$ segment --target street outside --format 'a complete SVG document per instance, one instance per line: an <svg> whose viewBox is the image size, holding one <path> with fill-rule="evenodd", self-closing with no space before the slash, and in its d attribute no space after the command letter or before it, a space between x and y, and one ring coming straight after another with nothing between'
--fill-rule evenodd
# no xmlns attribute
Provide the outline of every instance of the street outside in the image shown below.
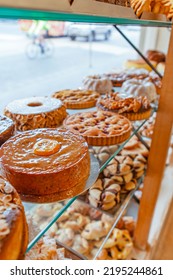
<svg viewBox="0 0 173 280"><path fill-rule="evenodd" d="M50 57L41 56L34 59L29 59L26 54L26 47L30 41L20 29L17 21L11 22L5 22L1 21L0 26L0 109L1 114L6 104L13 100L33 96L49 96L54 92L63 89L75 89L82 86L82 80L86 75L101 74L115 70L123 69L124 60L136 58L137 54L119 34L116 30L114 30L109 41L103 41L87 42L81 39L73 41L66 37L50 39L53 45L53 55ZM124 27L122 29L128 37L132 39L133 43L138 47L140 34L139 29L128 29Z"/></svg>

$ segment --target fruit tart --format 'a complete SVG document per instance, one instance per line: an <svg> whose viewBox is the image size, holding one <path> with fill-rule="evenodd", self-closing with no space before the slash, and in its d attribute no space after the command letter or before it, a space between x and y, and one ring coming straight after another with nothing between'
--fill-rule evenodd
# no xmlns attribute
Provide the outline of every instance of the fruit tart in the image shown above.
<svg viewBox="0 0 173 280"><path fill-rule="evenodd" d="M125 117L121 115L110 112L102 111L96 111L92 112L86 112L74 114L66 118L63 123L66 128L71 130L81 135L85 138L89 145L98 146L113 145L125 141L130 135L132 127L130 121Z"/></svg>

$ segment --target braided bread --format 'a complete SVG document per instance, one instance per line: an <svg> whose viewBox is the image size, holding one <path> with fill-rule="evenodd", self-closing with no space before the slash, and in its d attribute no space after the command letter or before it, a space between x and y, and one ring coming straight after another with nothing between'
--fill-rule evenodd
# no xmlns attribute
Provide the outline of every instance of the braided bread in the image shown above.
<svg viewBox="0 0 173 280"><path fill-rule="evenodd" d="M173 16L173 0L131 0L130 2L133 9L136 15L140 18L143 12L152 12L158 14L163 14L167 16L167 18L171 20Z"/></svg>

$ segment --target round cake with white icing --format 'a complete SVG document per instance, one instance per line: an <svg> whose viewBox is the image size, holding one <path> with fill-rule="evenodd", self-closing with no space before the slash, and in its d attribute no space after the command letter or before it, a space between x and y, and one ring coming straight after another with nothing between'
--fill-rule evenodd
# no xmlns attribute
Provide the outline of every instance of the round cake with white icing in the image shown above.
<svg viewBox="0 0 173 280"><path fill-rule="evenodd" d="M46 97L32 97L28 98L16 100L8 104L5 109L4 112L5 115L13 120L15 124L16 130L20 131L24 131L29 130L40 128L55 128L61 125L63 121L67 115L66 108L63 103L59 100L54 98Z"/></svg>

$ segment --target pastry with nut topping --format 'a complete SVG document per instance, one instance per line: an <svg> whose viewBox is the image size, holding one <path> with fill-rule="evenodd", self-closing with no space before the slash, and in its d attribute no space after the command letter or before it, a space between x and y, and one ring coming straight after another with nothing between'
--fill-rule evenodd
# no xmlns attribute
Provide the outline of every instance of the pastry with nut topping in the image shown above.
<svg viewBox="0 0 173 280"><path fill-rule="evenodd" d="M131 237L128 231L126 230L119 229L115 228L112 232L111 235L106 242L103 247L103 250L105 250L101 252L101 256L100 254L97 259L103 259L103 255L102 257L103 252L107 253L104 257L104 259L124 260L127 259L132 251L133 247L133 242ZM97 246L99 247L103 241L101 240L102 241L97 242Z"/></svg>
<svg viewBox="0 0 173 280"><path fill-rule="evenodd" d="M124 116L130 120L133 121L145 119L149 118L151 114L151 107L149 102L147 98L142 96L134 98L135 97L128 97L124 98L122 97L117 93L112 93L103 97L99 98L97 104L98 109L105 111L113 112Z"/></svg>
<svg viewBox="0 0 173 280"><path fill-rule="evenodd" d="M1 151L2 168L7 178L25 200L40 202L50 202L74 196L83 190L90 173L90 158L88 150L88 146L84 138L70 131L63 129L37 129L35 130L27 131L12 137L5 143L3 145Z"/></svg>
<svg viewBox="0 0 173 280"><path fill-rule="evenodd" d="M4 179L0 176L0 260L12 260L23 259L27 247L28 241L28 229L25 216L24 209L19 196L15 189Z"/></svg>
<svg viewBox="0 0 173 280"><path fill-rule="evenodd" d="M36 243L36 244L26 255L25 259L28 260L70 260L70 259L66 257L66 251L64 247L58 248L57 243L56 245L56 240L47 236L45 236L40 240Z"/></svg>
<svg viewBox="0 0 173 280"><path fill-rule="evenodd" d="M55 128L61 125L63 121L67 115L66 108L63 103L59 100L54 98L46 97L33 97L17 100L11 102L5 107L4 114L10 118L14 121L16 130L20 131L24 131L29 130L40 128Z"/></svg>
<svg viewBox="0 0 173 280"><path fill-rule="evenodd" d="M9 118L5 116L1 115L0 116L0 146L13 135L14 131L14 125L13 121Z"/></svg>
<svg viewBox="0 0 173 280"><path fill-rule="evenodd" d="M121 190L120 185L115 183L114 180L108 179L106 178L102 180L100 179L99 178L96 182L89 190L87 194L87 199L90 204L91 205L97 208L99 208L105 211L109 210L115 207L120 201L120 192Z"/></svg>
<svg viewBox="0 0 173 280"><path fill-rule="evenodd" d="M60 99L65 105L67 109L83 109L87 108L94 107L97 101L98 97L100 97L100 95L98 92L91 90L82 90L78 89L74 90L66 89L68 90L63 90L55 92L52 96L54 98Z"/></svg>

